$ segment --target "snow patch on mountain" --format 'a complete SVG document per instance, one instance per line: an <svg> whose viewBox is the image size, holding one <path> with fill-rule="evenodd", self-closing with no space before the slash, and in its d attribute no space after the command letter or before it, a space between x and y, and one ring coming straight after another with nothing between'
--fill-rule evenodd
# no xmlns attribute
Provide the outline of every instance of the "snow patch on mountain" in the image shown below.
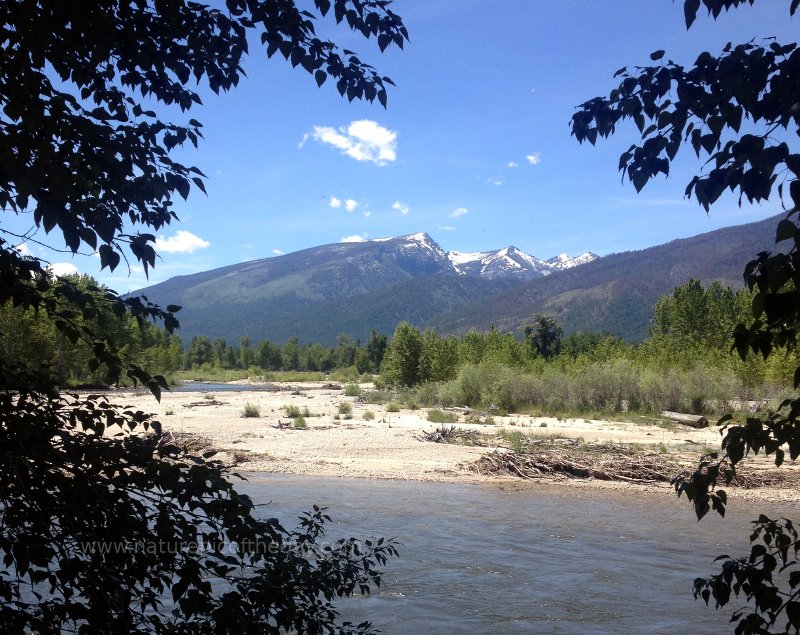
<svg viewBox="0 0 800 635"><path fill-rule="evenodd" d="M560 254L557 256L546 261L546 263L559 270L563 270L589 263L595 260L599 257L591 252L586 252L576 257L572 258L565 253Z"/></svg>
<svg viewBox="0 0 800 635"><path fill-rule="evenodd" d="M530 279L549 275L554 272L585 264L597 258L593 253L587 252L575 258L564 253L545 261L523 252L512 245L498 250L477 252L445 252L426 232L412 234L396 237L372 239L366 242L383 243L392 242L398 246L401 252L410 255L416 251L421 251L426 255L449 265L456 274L475 276L491 279L506 277L512 277L522 279Z"/></svg>

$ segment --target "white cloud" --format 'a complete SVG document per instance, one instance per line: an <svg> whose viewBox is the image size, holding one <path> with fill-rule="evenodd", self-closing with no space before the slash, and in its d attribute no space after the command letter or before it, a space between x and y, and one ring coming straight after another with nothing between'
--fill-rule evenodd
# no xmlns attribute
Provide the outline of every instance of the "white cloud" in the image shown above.
<svg viewBox="0 0 800 635"><path fill-rule="evenodd" d="M70 263L62 262L56 262L48 266L46 269L56 276L65 276L72 275L80 273L79 272L78 268L74 265Z"/></svg>
<svg viewBox="0 0 800 635"><path fill-rule="evenodd" d="M359 202L353 199L348 199L344 200L340 199L335 196L331 196L329 203L330 207L337 209L344 207L348 212L352 212L359 206Z"/></svg>
<svg viewBox="0 0 800 635"><path fill-rule="evenodd" d="M272 252L275 255L284 255L285 252L282 251L278 249L273 249Z"/></svg>
<svg viewBox="0 0 800 635"><path fill-rule="evenodd" d="M515 161L511 161L506 165L510 168L516 168L518 167L518 163Z"/></svg>
<svg viewBox="0 0 800 635"><path fill-rule="evenodd" d="M452 226L444 226L441 225L437 226L438 229L444 231L455 231L456 228Z"/></svg>
<svg viewBox="0 0 800 635"><path fill-rule="evenodd" d="M371 211L369 210L365 210L363 213L364 218L369 218L371 215Z"/></svg>
<svg viewBox="0 0 800 635"><path fill-rule="evenodd" d="M345 243L364 242L367 240L366 235L363 237L359 235L352 235L341 238L340 242Z"/></svg>
<svg viewBox="0 0 800 635"><path fill-rule="evenodd" d="M530 165L539 165L541 162L541 153L537 152L535 153L526 155L526 159Z"/></svg>
<svg viewBox="0 0 800 635"><path fill-rule="evenodd" d="M489 179L488 178L488 182L496 186L502 186L504 181L501 177L493 177Z"/></svg>
<svg viewBox="0 0 800 635"><path fill-rule="evenodd" d="M401 214L406 215L409 213L410 209L407 205L399 201L397 201L392 204L392 209L399 211Z"/></svg>
<svg viewBox="0 0 800 635"><path fill-rule="evenodd" d="M450 213L449 216L451 218L458 218L462 216L466 215L469 213L467 209L463 207L459 207Z"/></svg>
<svg viewBox="0 0 800 635"><path fill-rule="evenodd" d="M374 121L365 119L351 122L349 126L336 129L329 126L313 126L313 140L336 147L343 153L358 161L370 162L383 166L396 160L396 145L397 133L381 126Z"/></svg>
<svg viewBox="0 0 800 635"><path fill-rule="evenodd" d="M155 246L158 251L169 253L190 253L209 247L210 243L187 231L183 230L179 230L174 236L167 238L160 236L156 239Z"/></svg>
<svg viewBox="0 0 800 635"><path fill-rule="evenodd" d="M309 133L305 133L302 138L301 140L298 144L298 149L302 149L307 141L309 137Z"/></svg>
<svg viewBox="0 0 800 635"><path fill-rule="evenodd" d="M30 249L26 243L22 243L13 247L20 255L25 256L32 256Z"/></svg>

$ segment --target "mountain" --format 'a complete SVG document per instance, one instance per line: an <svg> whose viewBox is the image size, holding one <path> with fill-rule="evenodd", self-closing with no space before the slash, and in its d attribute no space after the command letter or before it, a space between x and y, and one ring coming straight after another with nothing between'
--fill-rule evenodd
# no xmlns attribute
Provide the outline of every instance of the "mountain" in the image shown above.
<svg viewBox="0 0 800 635"><path fill-rule="evenodd" d="M418 233L405 236L360 242L325 245L275 257L247 262L197 274L176 277L138 292L160 305L177 304L183 307L179 315L182 338L189 339L195 335L223 337L235 343L245 334L256 340L265 338L281 342L295 335L306 341L334 342L337 334L341 332L365 339L372 328L391 333L402 319L420 323L506 288L512 280L476 275L465 275L455 269L447 253L426 233Z"/></svg>
<svg viewBox="0 0 800 635"><path fill-rule="evenodd" d="M499 250L474 253L448 252L448 258L457 272L467 275L478 276L489 279L506 278L513 278L521 280L528 280L549 275L556 271L568 269L583 264L587 264L598 257L589 251L576 258L571 258L565 253L549 260L544 261L523 252L512 245Z"/></svg>
<svg viewBox="0 0 800 635"><path fill-rule="evenodd" d="M522 283L436 317L425 325L442 332L462 333L472 329L483 330L493 324L500 330L515 331L536 312L545 312L554 316L562 325L566 333L584 331L604 331L632 341L638 341L646 337L656 299L692 278L708 283L718 279L724 286L742 288L744 266L761 251L775 250L775 228L781 215L761 221L718 230L642 250L609 255L580 266Z"/></svg>
<svg viewBox="0 0 800 635"><path fill-rule="evenodd" d="M565 253L563 253L546 261L546 264L552 268L558 270L565 270L591 262L597 259L598 256L590 252L586 252L575 258L570 257Z"/></svg>
<svg viewBox="0 0 800 635"><path fill-rule="evenodd" d="M364 341L371 329L390 334L401 320L447 333L461 333L473 328L486 329L491 323L504 330L515 331L537 311L552 313L567 331L605 331L634 340L644 338L656 298L692 278L741 287L744 264L758 252L772 248L777 218L729 228L647 249L599 258L589 252L575 258L563 254L544 261L512 247L476 253L446 252L426 233L352 243L337 243L171 279L142 290L149 300L161 305L177 304L183 307L178 316L184 342L197 334L237 342L243 336L282 342L295 335L305 342L333 343L340 332Z"/></svg>

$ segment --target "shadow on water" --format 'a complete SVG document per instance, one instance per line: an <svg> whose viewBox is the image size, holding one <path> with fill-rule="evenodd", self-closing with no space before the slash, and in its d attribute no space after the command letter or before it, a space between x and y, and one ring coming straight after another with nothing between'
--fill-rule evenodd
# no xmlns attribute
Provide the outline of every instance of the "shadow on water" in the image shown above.
<svg viewBox="0 0 800 635"><path fill-rule="evenodd" d="M726 519L708 517L698 524L687 502L663 492L657 495L548 486L445 484L253 475L240 487L258 503L271 503L258 511L294 526L296 517L315 503L327 507L334 521L327 538L384 536L398 538L401 558L391 560L385 571L385 586L369 597L341 601L342 618L356 622L369 618L383 633L682 633L733 632L727 623L732 610L716 611L691 597L692 579L714 571L713 558L722 553L745 553L750 522L761 511L778 515L795 515L799 509L734 501Z"/></svg>

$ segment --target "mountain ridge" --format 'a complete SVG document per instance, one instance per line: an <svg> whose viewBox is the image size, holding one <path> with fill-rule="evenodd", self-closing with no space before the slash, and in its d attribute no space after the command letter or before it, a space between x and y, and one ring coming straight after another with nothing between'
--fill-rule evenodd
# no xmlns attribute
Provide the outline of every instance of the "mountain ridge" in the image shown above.
<svg viewBox="0 0 800 635"><path fill-rule="evenodd" d="M371 329L389 333L404 319L422 328L430 327L447 334L494 326L514 332L536 311L551 312L564 326L566 332L600 330L634 340L644 338L656 298L692 277L707 281L718 278L725 284L741 287L743 266L758 252L772 247L776 218L719 230L641 250L599 257L589 252L573 258L562 253L545 262L510 245L498 250L470 253L445 251L425 232L395 237L325 245L174 278L140 291L159 305L180 304L181 338L203 335L237 341L244 336L281 342L294 335L307 342L333 343L340 332L358 339L366 339Z"/></svg>

